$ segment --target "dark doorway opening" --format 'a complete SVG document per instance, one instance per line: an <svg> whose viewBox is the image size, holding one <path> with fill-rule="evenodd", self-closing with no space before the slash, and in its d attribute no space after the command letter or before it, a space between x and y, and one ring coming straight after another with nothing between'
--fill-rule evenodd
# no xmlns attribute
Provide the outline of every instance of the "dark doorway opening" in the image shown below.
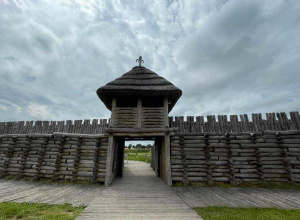
<svg viewBox="0 0 300 220"><path fill-rule="evenodd" d="M164 167L165 167L164 153L163 148L164 141L164 137L141 137L137 138L127 137L115 137L115 145L113 166L113 170L114 178L121 177L123 176L124 168L124 164L126 167L126 154L128 150L129 145L131 145L131 152L136 154L136 150L132 151L133 145L141 147L139 144L146 146L151 144L151 148L149 150L151 153L151 157L149 166L151 166L155 173L157 177L164 179L165 171ZM143 163L147 163L144 160Z"/></svg>

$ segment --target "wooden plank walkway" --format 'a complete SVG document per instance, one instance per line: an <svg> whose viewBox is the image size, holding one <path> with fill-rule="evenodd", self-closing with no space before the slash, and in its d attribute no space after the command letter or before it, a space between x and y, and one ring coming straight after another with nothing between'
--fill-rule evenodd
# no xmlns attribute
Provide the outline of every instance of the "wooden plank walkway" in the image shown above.
<svg viewBox="0 0 300 220"><path fill-rule="evenodd" d="M70 203L75 206L84 205L88 206L78 218L79 220L84 219L202 219L190 207L224 206L231 207L274 207L292 209L300 209L300 190L276 189L234 188L212 187L174 187L173 189L165 185L160 178L156 177L149 165L143 162L132 161L125 165L124 177L116 179L112 186L107 188L99 186L79 185L51 184L35 182L31 182L7 180L0 180L0 202L8 201L19 202L33 202L55 204Z"/></svg>
<svg viewBox="0 0 300 220"><path fill-rule="evenodd" d="M86 206L96 197L100 196L105 187L99 186L82 185L64 184L52 184L33 182L20 181L6 180L0 180L0 202L8 201L15 202L32 202L37 203L60 204L69 203L75 206L79 206L82 205Z"/></svg>
<svg viewBox="0 0 300 220"><path fill-rule="evenodd" d="M106 188L102 195L94 199L77 219L79 220L108 219L201 219L183 200L178 197L171 187L165 185L161 179L155 176L154 172L149 165L143 162L133 161L128 161L130 162L125 164L124 176L121 178L117 178L110 187Z"/></svg>
<svg viewBox="0 0 300 220"><path fill-rule="evenodd" d="M300 190L282 189L251 188L235 188L213 187L175 187L173 188L179 197L180 197L191 207L223 206L230 207L273 207L291 209L300 209Z"/></svg>

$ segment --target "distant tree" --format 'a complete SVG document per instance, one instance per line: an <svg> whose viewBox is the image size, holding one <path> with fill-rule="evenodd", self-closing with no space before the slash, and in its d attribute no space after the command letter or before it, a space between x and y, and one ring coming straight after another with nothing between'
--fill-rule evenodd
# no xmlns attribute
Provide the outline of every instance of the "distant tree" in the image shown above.
<svg viewBox="0 0 300 220"><path fill-rule="evenodd" d="M141 148L143 146L141 144L137 144L136 147L137 148Z"/></svg>
<svg viewBox="0 0 300 220"><path fill-rule="evenodd" d="M151 143L150 145L149 143L146 147L146 148L151 149L152 147Z"/></svg>
<svg viewBox="0 0 300 220"><path fill-rule="evenodd" d="M132 147L132 144L129 144L128 147L129 151Z"/></svg>

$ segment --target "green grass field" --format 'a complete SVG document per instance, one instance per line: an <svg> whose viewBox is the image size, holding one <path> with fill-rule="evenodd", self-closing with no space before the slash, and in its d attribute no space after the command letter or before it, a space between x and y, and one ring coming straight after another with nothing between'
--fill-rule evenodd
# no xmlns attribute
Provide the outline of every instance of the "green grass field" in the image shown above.
<svg viewBox="0 0 300 220"><path fill-rule="evenodd" d="M145 149L129 149L131 150L125 149L125 154L129 154L129 158L127 159L132 160L141 161L145 162L146 160L146 158L145 154L147 154L147 163L150 163L151 161L151 150ZM125 156L124 160L126 164L127 157Z"/></svg>
<svg viewBox="0 0 300 220"><path fill-rule="evenodd" d="M126 148L125 149L125 153L142 153L146 154L144 153L151 154L151 150L149 149L135 149L131 148L130 150Z"/></svg>
<svg viewBox="0 0 300 220"><path fill-rule="evenodd" d="M218 207L207 207L203 208L193 208L204 220L300 220L300 210L292 210L272 208L238 208Z"/></svg>
<svg viewBox="0 0 300 220"><path fill-rule="evenodd" d="M57 205L53 205L34 203L22 203L4 202L0 204L0 220L11 220L15 219L30 220L72 220L76 218L83 211L85 207L74 207L69 204Z"/></svg>

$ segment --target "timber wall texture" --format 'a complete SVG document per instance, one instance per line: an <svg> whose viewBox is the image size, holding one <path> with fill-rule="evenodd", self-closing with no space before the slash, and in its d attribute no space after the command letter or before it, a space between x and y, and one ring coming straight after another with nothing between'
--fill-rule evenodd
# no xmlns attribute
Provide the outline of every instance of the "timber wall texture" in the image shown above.
<svg viewBox="0 0 300 220"><path fill-rule="evenodd" d="M105 129L109 124L109 119L95 119L91 120L87 119L88 120L77 120L73 121L69 120L65 121L29 121L7 122L0 122L0 134L28 134L32 133L51 134L54 132L72 133L83 134L103 134Z"/></svg>
<svg viewBox="0 0 300 220"><path fill-rule="evenodd" d="M252 114L252 121L250 121L247 114L239 115L230 115L228 118L227 115L220 115L216 116L212 115L207 116L207 120L205 122L203 116L187 116L185 121L183 116L175 117L169 117L169 123L170 127L178 127L180 132L245 132L260 132L266 130L284 131L285 130L300 130L300 116L298 111L290 112L290 119L285 112L277 113L266 113L266 119L263 119L261 113L257 114Z"/></svg>
<svg viewBox="0 0 300 220"><path fill-rule="evenodd" d="M24 135L20 134L14 135L0 135L0 176L12 176L20 178L25 177L30 177L34 179L48 178L54 180L62 180L98 182L105 182L106 162L108 143L108 138L102 135L82 135L58 133L51 134L53 135L43 134L36 134Z"/></svg>
<svg viewBox="0 0 300 220"><path fill-rule="evenodd" d="M300 130L300 116L298 111L295 112L290 112L290 117L288 118L287 114L283 112L279 113L266 113L266 119L262 119L262 114L252 114L252 121L250 121L247 114L239 115L230 115L228 118L227 115L220 115L216 116L212 115L207 116L206 119L202 116L188 116L185 120L184 116L169 117L169 127L178 127L180 132L258 132L266 130L275 130L279 131L288 130ZM0 122L0 134L23 134L38 133L51 134L54 132L75 133L84 134L104 134L104 129L109 126L109 119L95 119L91 120L77 120L73 121L69 120L65 121L36 121Z"/></svg>
<svg viewBox="0 0 300 220"><path fill-rule="evenodd" d="M300 182L300 130L296 131L283 131L279 132L273 131L268 131L252 133L244 133L234 132L225 134L213 132L209 133L179 133L175 136L171 136L171 160L172 178L173 182L180 181L185 183L190 182L205 182L209 183L222 182L234 184L242 182L263 182L267 181L274 182Z"/></svg>

